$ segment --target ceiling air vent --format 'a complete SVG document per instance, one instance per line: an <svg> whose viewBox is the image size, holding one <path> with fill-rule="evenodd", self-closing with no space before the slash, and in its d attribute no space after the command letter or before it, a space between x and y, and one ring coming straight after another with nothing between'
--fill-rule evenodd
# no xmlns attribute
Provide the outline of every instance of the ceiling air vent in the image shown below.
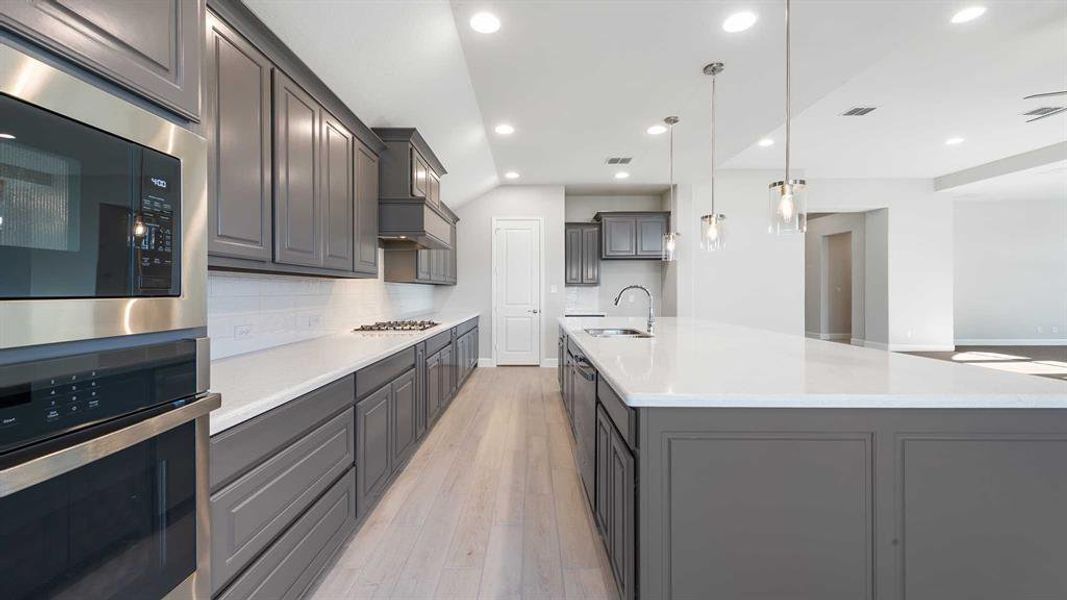
<svg viewBox="0 0 1067 600"><path fill-rule="evenodd" d="M632 161L632 157L610 157L606 159L606 164L613 165L624 165L628 164Z"/></svg>
<svg viewBox="0 0 1067 600"><path fill-rule="evenodd" d="M841 114L841 116L865 116L874 111L878 107L855 107L848 110Z"/></svg>
<svg viewBox="0 0 1067 600"><path fill-rule="evenodd" d="M1023 113L1023 116L1043 116L1062 111L1064 110L1064 107L1042 107Z"/></svg>

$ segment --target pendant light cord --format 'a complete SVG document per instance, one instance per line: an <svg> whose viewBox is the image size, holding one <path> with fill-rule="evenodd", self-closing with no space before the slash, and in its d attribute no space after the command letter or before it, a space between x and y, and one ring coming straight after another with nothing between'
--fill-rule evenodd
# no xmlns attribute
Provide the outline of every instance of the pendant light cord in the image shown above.
<svg viewBox="0 0 1067 600"><path fill-rule="evenodd" d="M786 5L785 14L785 27L786 63L785 67L786 75L786 80L785 84L786 92L786 103L785 142L785 178L783 190L789 189L790 165L791 100L791 58L790 54L791 50L790 29L790 0L785 0Z"/></svg>
<svg viewBox="0 0 1067 600"><path fill-rule="evenodd" d="M715 101L716 101L716 77L713 73L712 78L711 89L711 183L711 215L716 215L715 191L716 185L715 173L716 167L716 160L715 156L716 146L715 142L716 136Z"/></svg>

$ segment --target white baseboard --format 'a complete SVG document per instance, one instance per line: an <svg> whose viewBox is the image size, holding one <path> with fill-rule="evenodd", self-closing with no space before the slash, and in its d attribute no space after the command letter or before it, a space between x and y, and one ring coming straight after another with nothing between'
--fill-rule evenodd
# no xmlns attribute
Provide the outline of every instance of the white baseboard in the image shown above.
<svg viewBox="0 0 1067 600"><path fill-rule="evenodd" d="M805 331L805 337L812 339L820 339L820 334L817 332Z"/></svg>
<svg viewBox="0 0 1067 600"><path fill-rule="evenodd" d="M865 340L858 338L850 338L849 341L850 345L859 346L865 346L866 344Z"/></svg>
<svg viewBox="0 0 1067 600"><path fill-rule="evenodd" d="M868 340L863 340L863 346L865 347L877 349L882 350L889 350L889 345L885 343Z"/></svg>
<svg viewBox="0 0 1067 600"><path fill-rule="evenodd" d="M1067 346L1067 339L1059 339L955 339L956 345L971 346Z"/></svg>
<svg viewBox="0 0 1067 600"><path fill-rule="evenodd" d="M955 346L951 345L925 344L891 344L888 350L895 352L950 352L955 350Z"/></svg>
<svg viewBox="0 0 1067 600"><path fill-rule="evenodd" d="M827 341L835 341L851 339L851 333L825 333L820 335L820 339Z"/></svg>
<svg viewBox="0 0 1067 600"><path fill-rule="evenodd" d="M542 358L540 365L543 368L554 368L558 367L558 358Z"/></svg>
<svg viewBox="0 0 1067 600"><path fill-rule="evenodd" d="M479 357L478 362L478 367L494 367L496 366L494 358Z"/></svg>

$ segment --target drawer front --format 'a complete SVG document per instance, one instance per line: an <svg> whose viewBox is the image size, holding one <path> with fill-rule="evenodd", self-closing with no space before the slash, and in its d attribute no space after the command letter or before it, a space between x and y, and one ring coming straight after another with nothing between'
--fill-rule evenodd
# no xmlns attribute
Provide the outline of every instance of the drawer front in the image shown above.
<svg viewBox="0 0 1067 600"><path fill-rule="evenodd" d="M210 471L211 489L215 491L288 445L294 440L353 403L355 387L354 378L349 375L283 405L253 419L213 436L210 442Z"/></svg>
<svg viewBox="0 0 1067 600"><path fill-rule="evenodd" d="M597 387L597 397L623 438L632 450L637 448L637 412L628 406L603 379L599 377Z"/></svg>
<svg viewBox="0 0 1067 600"><path fill-rule="evenodd" d="M287 527L342 473L350 469L354 462L354 409L348 409L327 422L210 498L213 525L212 544L212 590L218 590L265 548L281 532Z"/></svg>
<svg viewBox="0 0 1067 600"><path fill-rule="evenodd" d="M348 538L355 525L355 485L354 472L349 470L302 516L220 596L220 600L262 599L266 600L293 599L301 597L315 580L334 554Z"/></svg>
<svg viewBox="0 0 1067 600"><path fill-rule="evenodd" d="M450 343L451 339L451 331L446 331L436 335L426 341L426 352L427 356L431 356Z"/></svg>
<svg viewBox="0 0 1067 600"><path fill-rule="evenodd" d="M457 326L457 333L461 335L466 333L477 327L478 323L478 318L473 318Z"/></svg>
<svg viewBox="0 0 1067 600"><path fill-rule="evenodd" d="M389 383L408 370L414 367L415 361L415 348L412 346L387 358L362 369L356 373L356 398L360 400Z"/></svg>

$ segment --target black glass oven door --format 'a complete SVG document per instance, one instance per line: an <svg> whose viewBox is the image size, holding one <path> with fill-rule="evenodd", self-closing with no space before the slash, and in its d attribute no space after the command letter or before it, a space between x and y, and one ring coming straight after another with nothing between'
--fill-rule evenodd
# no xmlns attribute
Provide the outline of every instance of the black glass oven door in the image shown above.
<svg viewBox="0 0 1067 600"><path fill-rule="evenodd" d="M160 599L190 576L196 570L195 473L195 424L191 422L70 472L0 499L0 598Z"/></svg>

